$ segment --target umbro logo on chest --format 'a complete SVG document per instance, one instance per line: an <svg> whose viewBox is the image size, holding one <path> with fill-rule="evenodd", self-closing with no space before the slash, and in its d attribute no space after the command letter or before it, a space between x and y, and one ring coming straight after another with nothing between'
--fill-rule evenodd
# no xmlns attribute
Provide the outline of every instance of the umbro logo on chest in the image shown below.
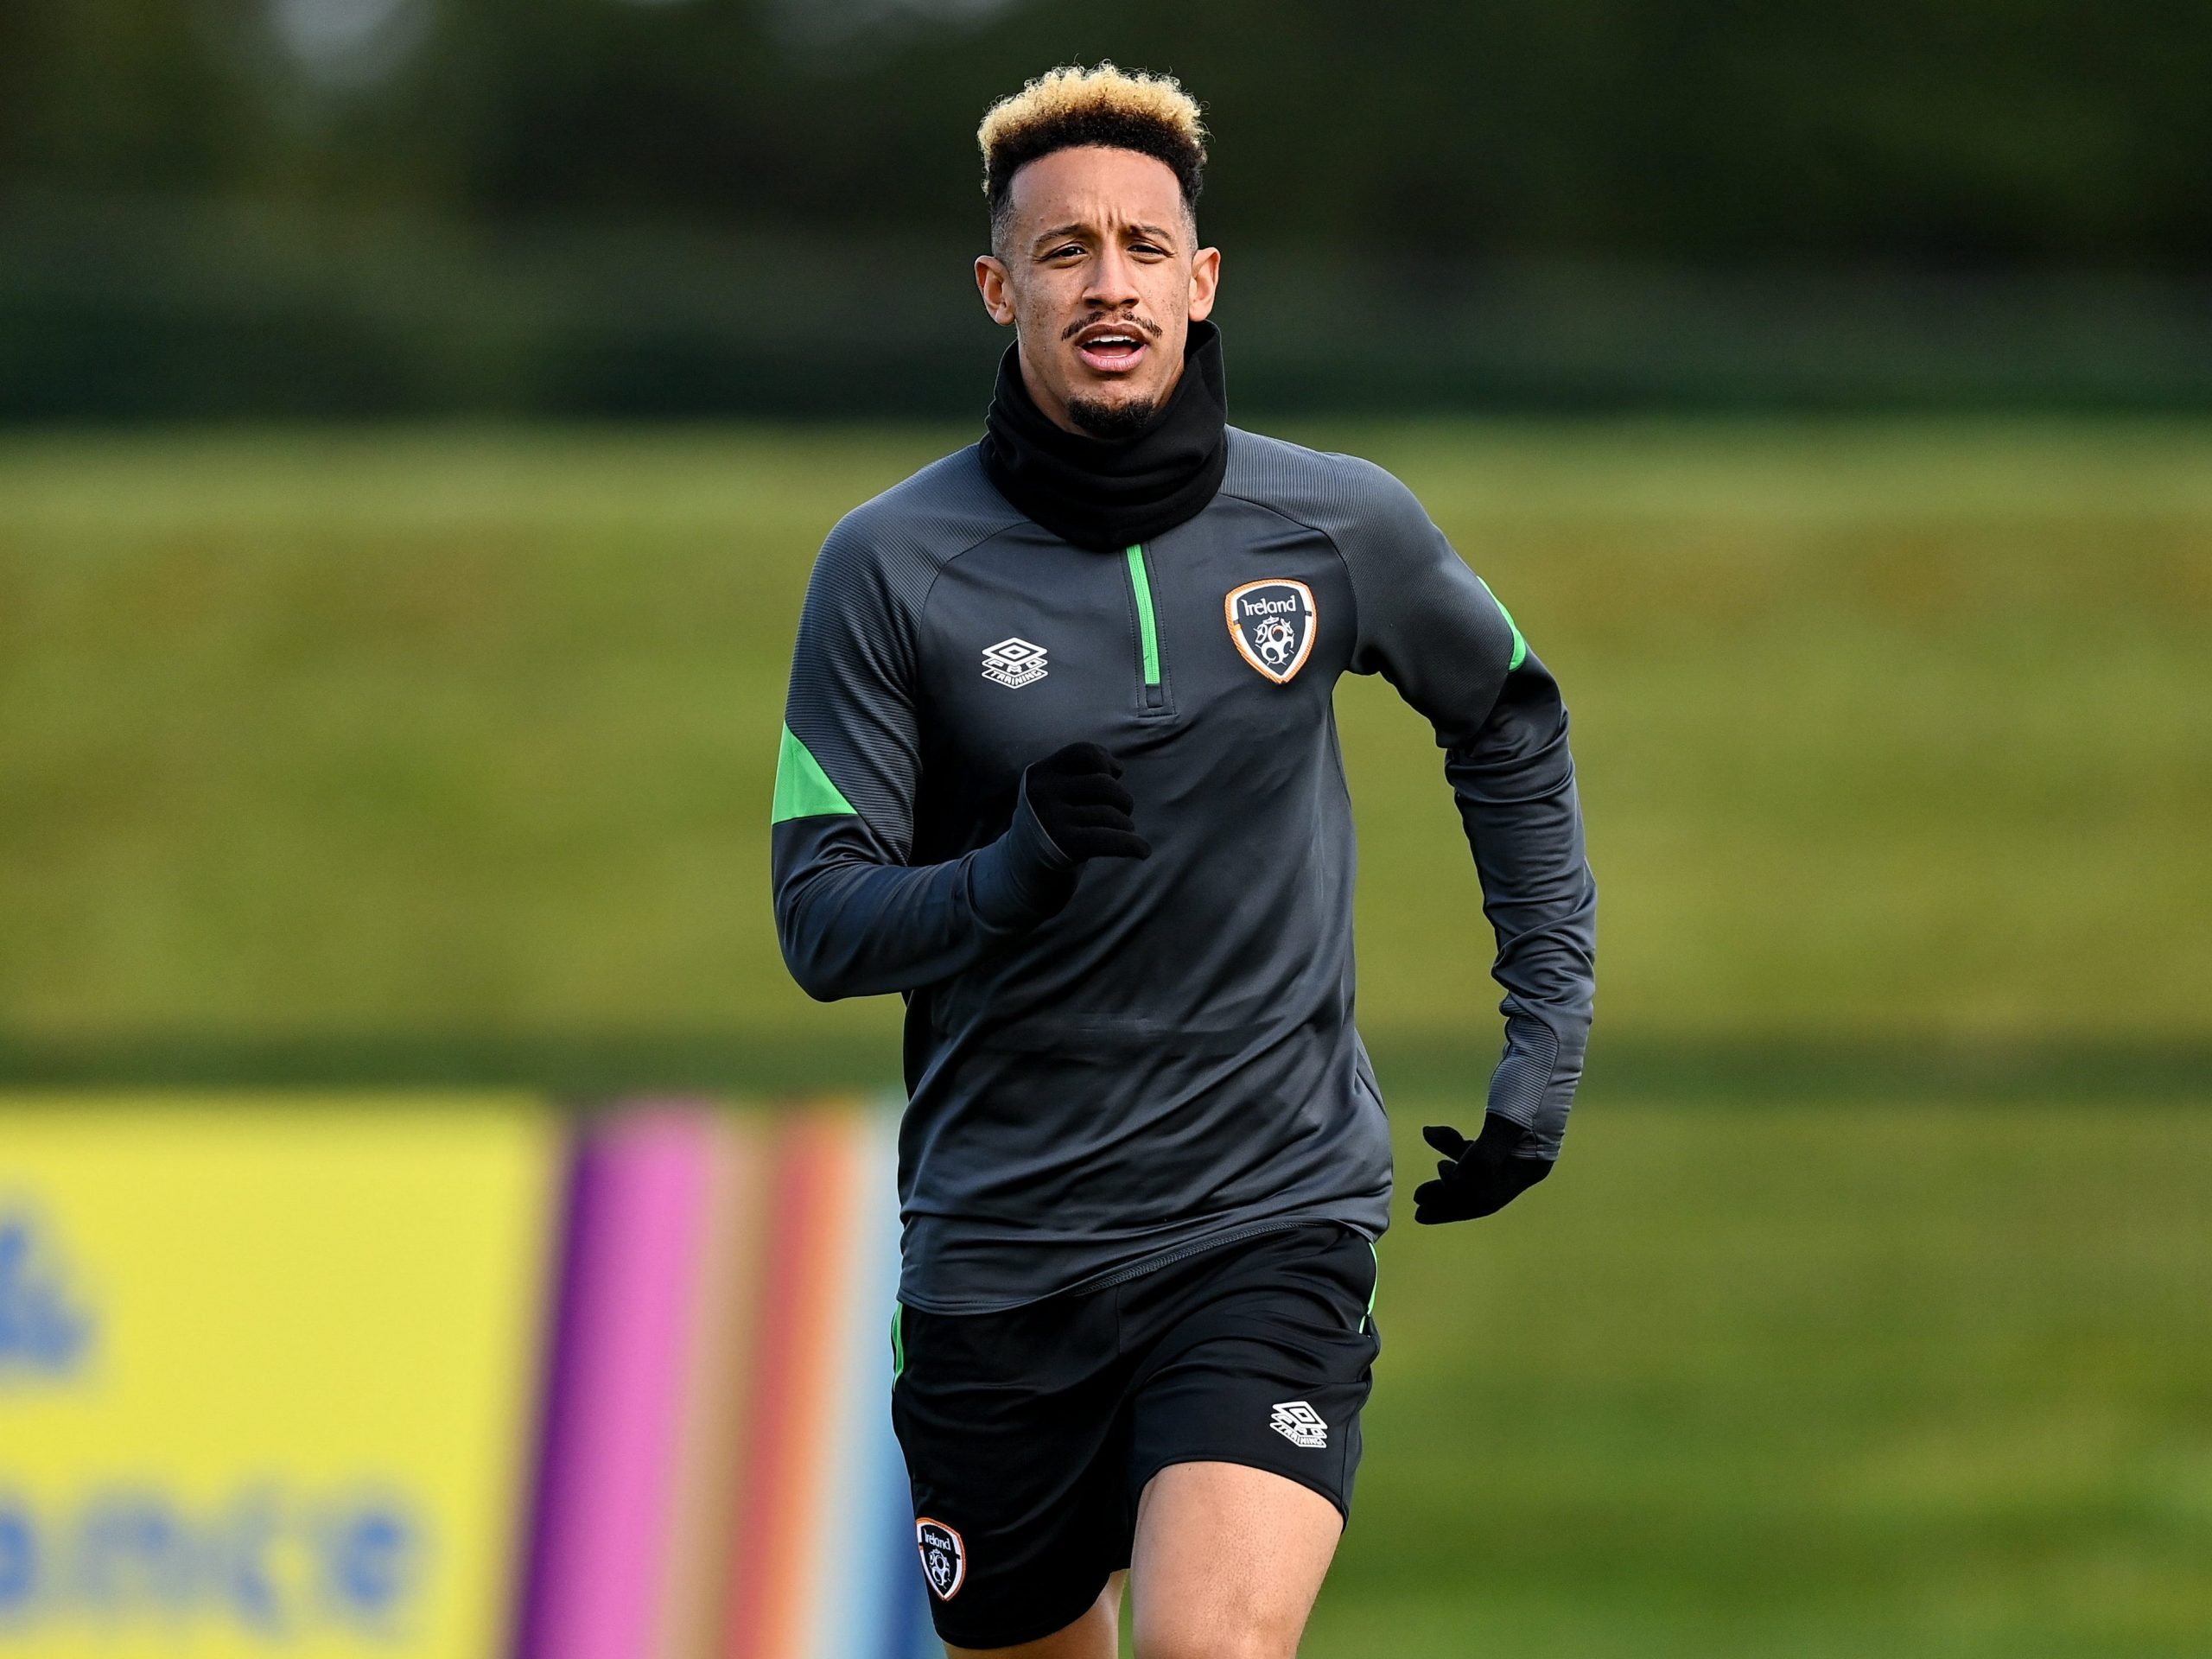
<svg viewBox="0 0 2212 1659"><path fill-rule="evenodd" d="M1009 688L1020 689L1048 677L1046 649L1019 637L1011 637L982 650L982 677Z"/></svg>

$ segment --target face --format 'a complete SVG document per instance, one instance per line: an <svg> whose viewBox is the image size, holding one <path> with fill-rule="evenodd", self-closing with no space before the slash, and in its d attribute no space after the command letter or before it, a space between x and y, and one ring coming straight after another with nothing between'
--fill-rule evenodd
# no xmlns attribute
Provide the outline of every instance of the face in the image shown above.
<svg viewBox="0 0 2212 1659"><path fill-rule="evenodd" d="M1088 145L1054 152L1020 168L1011 183L1008 219L996 239L997 251L976 260L976 278L986 308L1000 325L1015 327L1025 384L1041 410L1065 429L1113 436L1135 429L1171 395L1182 373L1186 322L1206 318L1213 306L1221 257L1216 249L1200 249L1174 173L1165 163L1133 151Z"/></svg>

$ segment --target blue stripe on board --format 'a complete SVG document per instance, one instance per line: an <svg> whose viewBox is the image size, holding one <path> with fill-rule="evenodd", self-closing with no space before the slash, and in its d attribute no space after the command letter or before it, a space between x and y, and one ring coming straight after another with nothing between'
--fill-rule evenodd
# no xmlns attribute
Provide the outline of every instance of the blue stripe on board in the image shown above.
<svg viewBox="0 0 2212 1659"><path fill-rule="evenodd" d="M847 1659L874 1653L880 1640L880 1623L891 1566L887 1552L874 1543L887 1525L881 1505L881 1471L892 1442L886 1399L887 1348L884 1313L893 1296L896 1268L895 1122L884 1112L870 1109L861 1121L852 1143L856 1187L851 1261L840 1294L839 1358L835 1382L837 1431L833 1455L822 1474L830 1487L822 1516L829 1529L820 1541L827 1573L817 1587L809 1659Z"/></svg>
<svg viewBox="0 0 2212 1659"><path fill-rule="evenodd" d="M936 1638L914 1542L911 1488L890 1419L892 1365L887 1340L882 1361L875 1486L885 1567L879 1579L879 1643L873 1650L877 1659L942 1659L944 1649ZM887 1323L897 1288L899 1236L895 1196L898 1102L893 1099L881 1120L887 1143L878 1248L887 1268L879 1323Z"/></svg>

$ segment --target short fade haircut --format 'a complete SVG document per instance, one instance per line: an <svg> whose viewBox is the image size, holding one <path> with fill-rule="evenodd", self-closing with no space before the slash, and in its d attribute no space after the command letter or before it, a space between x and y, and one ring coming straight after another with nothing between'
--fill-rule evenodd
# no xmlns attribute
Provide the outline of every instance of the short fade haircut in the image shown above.
<svg viewBox="0 0 2212 1659"><path fill-rule="evenodd" d="M1134 150L1166 164L1177 178L1185 211L1194 222L1207 155L1200 107L1173 76L1125 72L1106 60L1091 69L1064 65L1031 80L1020 91L995 103L985 115L976 133L984 162L983 183L995 242L1004 228L1014 176L1024 165L1063 149L1091 145Z"/></svg>

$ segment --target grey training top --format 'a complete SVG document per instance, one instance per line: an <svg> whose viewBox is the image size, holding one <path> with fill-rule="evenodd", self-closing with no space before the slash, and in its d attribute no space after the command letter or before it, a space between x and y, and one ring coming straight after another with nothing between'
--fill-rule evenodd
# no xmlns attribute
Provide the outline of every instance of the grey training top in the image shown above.
<svg viewBox="0 0 2212 1659"><path fill-rule="evenodd" d="M1392 1163L1382 1106L1353 1020L1354 830L1331 701L1339 675L1381 672L1433 724L1471 846L1496 941L1507 1041L1488 1108L1528 1127L1523 1154L1555 1158L1584 1054L1592 999L1595 906L1559 690L1506 614L1399 481L1374 465L1231 429L1226 481L1203 512L1148 544L1111 554L1073 547L1024 518L991 486L972 447L944 459L846 517L818 557L799 628L776 793L772 874L780 940L793 976L815 997L904 993L908 1103L899 1137L904 1303L936 1313L986 1312L1130 1276L1201 1247L1320 1217L1378 1236L1387 1224ZM1087 862L1065 908L1023 887L1006 845L1023 768L1072 741L1097 741L1121 759L1152 858Z"/></svg>

